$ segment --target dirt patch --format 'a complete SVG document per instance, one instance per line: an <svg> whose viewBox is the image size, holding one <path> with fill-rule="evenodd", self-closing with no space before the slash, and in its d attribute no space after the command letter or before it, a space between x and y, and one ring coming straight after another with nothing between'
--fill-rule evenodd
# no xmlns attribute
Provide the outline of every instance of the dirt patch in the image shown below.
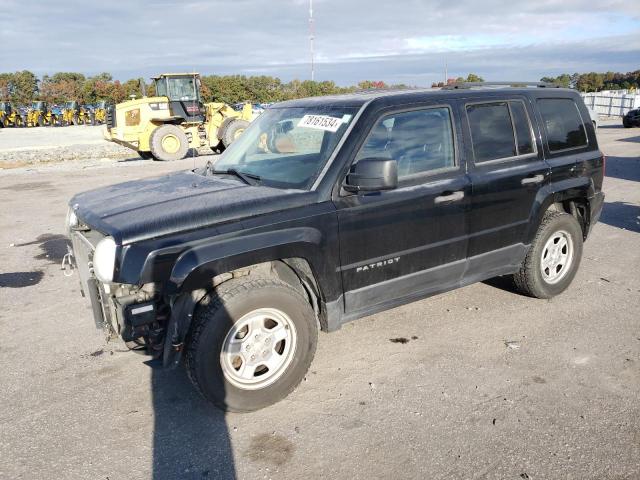
<svg viewBox="0 0 640 480"><path fill-rule="evenodd" d="M15 184L9 185L4 187L0 187L1 190L8 190L18 192L29 191L46 190L50 190L53 188L50 181L44 181L42 182L31 182Z"/></svg>
<svg viewBox="0 0 640 480"><path fill-rule="evenodd" d="M276 466L280 466L291 460L295 449L293 443L283 436L275 434L260 434L252 439L248 449L244 455L254 462L271 464Z"/></svg>

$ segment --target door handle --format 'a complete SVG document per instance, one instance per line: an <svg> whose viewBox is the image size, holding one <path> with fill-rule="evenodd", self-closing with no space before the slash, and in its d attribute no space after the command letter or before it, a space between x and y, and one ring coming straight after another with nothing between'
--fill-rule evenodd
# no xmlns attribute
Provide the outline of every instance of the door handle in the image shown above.
<svg viewBox="0 0 640 480"><path fill-rule="evenodd" d="M521 184L524 185L536 184L540 183L544 180L545 176L541 174L537 174L532 176L526 177L521 180Z"/></svg>
<svg viewBox="0 0 640 480"><path fill-rule="evenodd" d="M456 191L454 192L446 192L441 195L436 197L434 201L435 204L449 203L461 200L464 198L464 191Z"/></svg>

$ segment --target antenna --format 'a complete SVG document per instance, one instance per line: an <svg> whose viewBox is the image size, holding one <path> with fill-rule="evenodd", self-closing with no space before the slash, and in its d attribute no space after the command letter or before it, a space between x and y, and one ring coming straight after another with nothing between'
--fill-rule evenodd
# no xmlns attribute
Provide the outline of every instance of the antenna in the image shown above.
<svg viewBox="0 0 640 480"><path fill-rule="evenodd" d="M311 80L314 81L315 76L314 53L314 30L313 7L313 0L309 0L309 19L310 47L311 69Z"/></svg>

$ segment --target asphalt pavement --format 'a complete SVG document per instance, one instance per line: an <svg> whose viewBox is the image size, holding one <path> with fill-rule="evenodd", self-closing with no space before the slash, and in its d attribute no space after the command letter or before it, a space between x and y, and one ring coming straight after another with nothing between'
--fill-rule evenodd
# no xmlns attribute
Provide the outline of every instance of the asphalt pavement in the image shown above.
<svg viewBox="0 0 640 480"><path fill-rule="evenodd" d="M551 301L526 298L512 291L502 278L484 282L352 322L333 334L320 334L318 350L307 377L293 394L274 406L249 414L222 414L194 392L183 370L166 371L150 368L145 357L127 351L118 343L107 344L94 326L88 301L80 296L77 276L64 277L59 266L66 249L64 222L67 201L75 192L204 164L204 157L163 164L139 159L97 159L0 171L0 466L0 479L457 479L640 479L640 129L624 129L616 122L605 122L598 132L601 147L608 157L605 184L606 199L602 219L585 245L582 265L570 289Z"/></svg>

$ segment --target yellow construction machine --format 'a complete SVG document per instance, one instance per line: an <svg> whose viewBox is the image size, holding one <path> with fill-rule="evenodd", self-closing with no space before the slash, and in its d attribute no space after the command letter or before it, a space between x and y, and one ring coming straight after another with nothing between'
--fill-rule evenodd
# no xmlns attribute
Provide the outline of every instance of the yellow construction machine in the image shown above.
<svg viewBox="0 0 640 480"><path fill-rule="evenodd" d="M215 151L222 151L232 143L247 127L252 118L251 105L247 104L241 113L224 103L202 103L200 94L201 86L199 73L169 73L153 78L156 96L147 98L143 89L143 98L130 100L107 108L105 139L123 145L137 151L142 158L166 161L183 159L189 149L208 146Z"/></svg>
<svg viewBox="0 0 640 480"><path fill-rule="evenodd" d="M0 102L0 128L13 126L14 127L26 127L26 116L16 109L13 108L9 102Z"/></svg>
<svg viewBox="0 0 640 480"><path fill-rule="evenodd" d="M94 124L104 124L106 120L106 114L107 102L103 100L96 103L93 108L94 120Z"/></svg>
<svg viewBox="0 0 640 480"><path fill-rule="evenodd" d="M94 125L94 115L92 111L82 106L81 107L77 101L67 101L61 109L61 115L60 124L64 126L73 125Z"/></svg>
<svg viewBox="0 0 640 480"><path fill-rule="evenodd" d="M43 126L60 125L60 116L52 112L49 108L47 103L43 101L34 101L31 105L27 113L27 126L31 127L38 126Z"/></svg>

